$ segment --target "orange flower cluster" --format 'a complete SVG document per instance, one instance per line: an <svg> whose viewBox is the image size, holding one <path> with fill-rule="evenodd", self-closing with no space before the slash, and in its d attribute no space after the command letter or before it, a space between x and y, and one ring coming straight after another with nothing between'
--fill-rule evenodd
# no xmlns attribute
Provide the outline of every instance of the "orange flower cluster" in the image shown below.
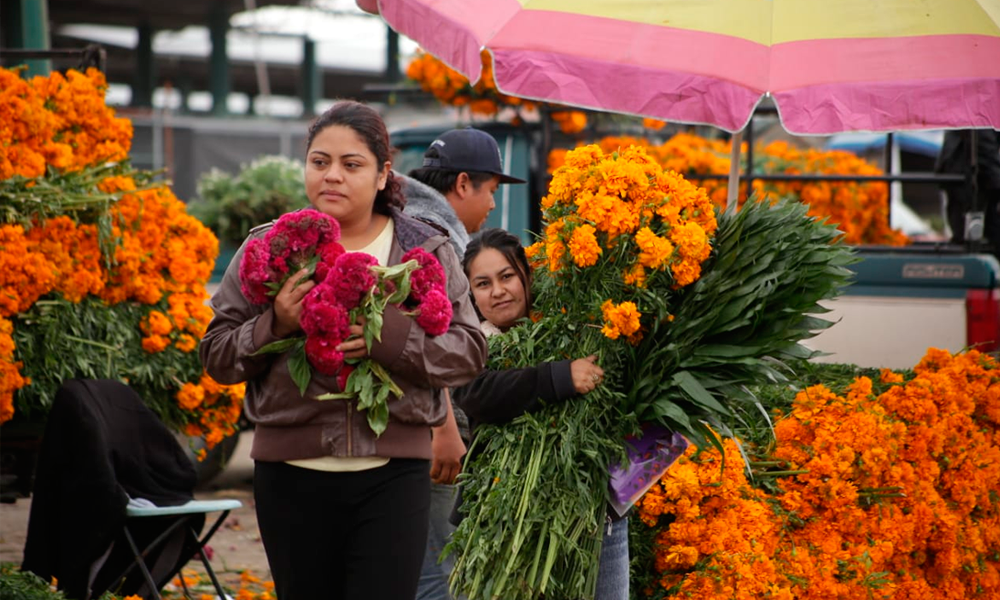
<svg viewBox="0 0 1000 600"><path fill-rule="evenodd" d="M562 132L570 135L581 132L586 128L588 121L586 113L582 111L574 110L568 110L566 111L557 111L550 114L551 118L556 122Z"/></svg>
<svg viewBox="0 0 1000 600"><path fill-rule="evenodd" d="M210 308L204 303L204 295L178 292L170 295L167 299L169 309L167 314L153 309L140 323L140 327L145 336L142 340L142 348L148 353L163 352L171 343L182 352L189 353L197 349L199 339L204 333L213 314Z"/></svg>
<svg viewBox="0 0 1000 600"><path fill-rule="evenodd" d="M754 187L758 194L767 194L779 197L796 197L809 206L809 215L827 218L844 232L846 242L852 244L906 245L908 238L902 233L889 227L889 206L888 183L826 182L766 182L754 181ZM839 151L801 150L779 140L763 148L764 172L794 174L805 173L859 175L882 175L881 170L849 152Z"/></svg>
<svg viewBox="0 0 1000 600"><path fill-rule="evenodd" d="M275 600L274 585L273 581L263 580L248 569L240 572L239 588L233 597L237 600ZM173 590L169 589L163 590L163 600L171 600L187 597L180 592L184 587L193 590L213 585L211 581L204 575L195 570L184 568L180 574L172 580ZM218 596L215 594L202 594L202 600L209 600Z"/></svg>
<svg viewBox="0 0 1000 600"><path fill-rule="evenodd" d="M908 240L905 235L888 227L888 187L885 183L825 182L769 182L753 180L754 191L761 197L791 197L808 204L810 216L826 217L844 233L846 242L852 244L905 245ZM606 152L631 145L642 147L666 171L674 171L688 175L713 174L727 174L731 168L729 141L711 140L681 132L662 144L654 145L644 138L624 137L607 137L596 143ZM755 152L755 171L771 174L816 174L873 175L882 174L881 170L853 154L841 151L801 150L785 142L773 142ZM727 179L705 179L702 185L715 204L725 207L727 201ZM549 172L553 172L564 163L566 150L557 149L551 152L548 158ZM740 204L746 199L746 185L741 185Z"/></svg>
<svg viewBox="0 0 1000 600"><path fill-rule="evenodd" d="M720 455L715 451L683 457L638 504L641 521L656 528L662 515L670 515L672 522L656 534L656 566L662 587L677 595L703 598L892 599L955 599L1000 597L1000 364L977 351L954 355L931 348L908 383L895 373L884 371L881 380L895 384L876 398L869 378L858 378L841 396L820 385L799 392L791 412L775 425L776 445L773 456L787 475L778 480L778 493L770 494L748 484L741 456L732 441L726 441L725 469L720 471Z"/></svg>
<svg viewBox="0 0 1000 600"><path fill-rule="evenodd" d="M18 389L30 384L30 379L23 377L20 372L23 363L14 361L15 344L12 338L13 330L13 322L0 316L0 424L12 418L14 413L13 400L13 393Z"/></svg>
<svg viewBox="0 0 1000 600"><path fill-rule="evenodd" d="M473 114L488 116L495 115L502 106L533 108L535 103L499 93L493 74L492 61L488 51L484 50L481 52L482 66L482 75L475 85L471 85L469 79L429 53L418 52L416 58L407 66L406 76L419 83L422 89L432 94L443 103L457 107L468 106Z"/></svg>
<svg viewBox="0 0 1000 600"><path fill-rule="evenodd" d="M177 400L182 409L194 416L193 420L187 423L184 431L186 435L193 437L204 437L207 449L210 449L227 437L238 432L237 423L241 414L245 388L244 384L225 386L214 381L207 373L203 373L198 383L186 382L176 394Z"/></svg>
<svg viewBox="0 0 1000 600"><path fill-rule="evenodd" d="M493 73L492 58L487 50L481 50L482 70L481 76L475 85L470 84L469 79L429 53L420 52L408 66L406 72L407 77L418 83L423 90L429 92L444 104L459 107L467 106L472 114L484 116L494 116L504 107L532 110L536 108L538 103L501 93L498 89ZM587 125L586 113L575 110L561 110L550 113L552 118L564 133L573 134L582 131Z"/></svg>
<svg viewBox="0 0 1000 600"><path fill-rule="evenodd" d="M201 222L186 213L185 206L165 184L141 190L131 177L113 176L102 179L98 190L119 197L108 211L113 256L103 254L96 224L79 222L67 216L57 216L32 223L32 227L0 224L0 368L4 377L0 392L0 423L12 418L14 391L31 383L19 373L23 365L14 361L13 322L7 319L30 309L41 298L54 293L75 304L90 296L102 299L112 311L117 303L136 302L151 307L137 327L143 331L142 348L148 352L163 352L171 344L182 353L193 353L212 316L205 287L218 254L218 240ZM129 120L114 117L114 112L103 103L104 79L100 71L90 70L84 75L73 71L24 81L12 70L0 71L0 180L17 175L32 178L45 176L47 166L62 170L80 169L126 158L133 132ZM211 446L233 431L240 412L234 397L242 398L242 386L228 388L209 382L203 374L198 385L208 391L202 404L181 406ZM228 400L219 402L220 393Z"/></svg>
<svg viewBox="0 0 1000 600"><path fill-rule="evenodd" d="M605 323L601 331L608 339L617 339L621 336L625 336L631 344L637 344L642 338L640 319L641 315L634 302L627 301L617 305L613 304L611 300L607 300L601 307Z"/></svg>
<svg viewBox="0 0 1000 600"><path fill-rule="evenodd" d="M72 70L65 76L56 72L47 77L37 76L27 82L14 70L0 69L0 180L19 175L29 178L44 176L47 165L59 170L74 170L107 161L119 161L126 157L131 146L132 126L128 119L114 117L114 111L104 104L105 78L101 71L91 68L84 74Z"/></svg>
<svg viewBox="0 0 1000 600"><path fill-rule="evenodd" d="M708 258L716 225L714 207L705 192L676 173L664 171L642 148L634 146L608 153L595 145L580 147L567 153L564 164L555 171L547 196L542 199L543 216L546 222L545 237L526 250L533 265L544 267L557 278L574 276L574 269L611 269L631 291L657 284L661 277L667 291L691 284L700 277L702 263ZM638 324L643 312L632 302L615 305L610 298L602 306L605 336L614 339L622 336L635 345L642 337Z"/></svg>
<svg viewBox="0 0 1000 600"><path fill-rule="evenodd" d="M109 271L98 244L96 225L77 223L67 216L58 216L39 223L27 231L20 225L0 225L0 289L0 316L10 316L26 310L44 295L56 292L72 302L78 302L87 295L98 296L111 305L130 299L149 305L159 302L165 294L186 293L207 298L204 285L210 278L219 245L213 234L196 219L186 213L185 206L165 185L148 190L125 194L110 210L113 224L112 235L118 241ZM195 311L206 327L211 315L202 311ZM121 191L109 185L101 184L104 191ZM198 333L204 329L193 328L190 332ZM133 190L134 182L125 178Z"/></svg>

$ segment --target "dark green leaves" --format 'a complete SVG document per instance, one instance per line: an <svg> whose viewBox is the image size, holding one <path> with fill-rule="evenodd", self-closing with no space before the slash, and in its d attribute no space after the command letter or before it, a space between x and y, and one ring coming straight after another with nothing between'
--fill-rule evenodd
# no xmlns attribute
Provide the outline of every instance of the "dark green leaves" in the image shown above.
<svg viewBox="0 0 1000 600"><path fill-rule="evenodd" d="M304 341L300 339L300 343L294 346L288 358L288 367L290 375L300 391L300 395L304 396L311 379L311 368L306 357Z"/></svg>

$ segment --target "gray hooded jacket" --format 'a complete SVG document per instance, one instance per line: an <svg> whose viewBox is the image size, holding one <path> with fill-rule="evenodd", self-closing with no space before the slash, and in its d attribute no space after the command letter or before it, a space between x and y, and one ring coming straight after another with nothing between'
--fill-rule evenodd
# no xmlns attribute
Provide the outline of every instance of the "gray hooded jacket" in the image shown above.
<svg viewBox="0 0 1000 600"><path fill-rule="evenodd" d="M445 230L460 260L464 257L465 249L471 238L452 207L444 195L433 188L415 179L395 172L394 177L401 183L402 191L406 201L404 213L415 218L434 224Z"/></svg>
<svg viewBox="0 0 1000 600"><path fill-rule="evenodd" d="M435 189L413 178L394 172L393 176L400 182L403 195L406 201L404 213L410 216L437 226L447 232L449 241L462 261L470 236L446 197ZM461 437L468 442L471 438L470 428L467 415L452 401L453 411Z"/></svg>

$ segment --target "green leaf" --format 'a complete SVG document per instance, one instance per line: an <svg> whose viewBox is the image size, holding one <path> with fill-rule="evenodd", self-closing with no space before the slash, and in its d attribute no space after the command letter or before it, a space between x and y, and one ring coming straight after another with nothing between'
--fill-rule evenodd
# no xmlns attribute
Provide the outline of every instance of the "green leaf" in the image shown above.
<svg viewBox="0 0 1000 600"><path fill-rule="evenodd" d="M713 413L721 415L731 416L732 412L716 400L689 371L681 371L674 374L672 381L676 384L696 403Z"/></svg>
<svg viewBox="0 0 1000 600"><path fill-rule="evenodd" d="M373 341L377 341L381 342L381 331L383 327L384 318L382 313L378 312L374 312L369 315L364 328L364 332L367 350L371 351Z"/></svg>
<svg viewBox="0 0 1000 600"><path fill-rule="evenodd" d="M725 358L735 358L760 354L761 347L757 346L738 346L720 345L706 345L696 349L696 355L702 357Z"/></svg>
<svg viewBox="0 0 1000 600"><path fill-rule="evenodd" d="M685 429L690 429L691 425L690 419L681 407L665 398L660 398L653 402L648 407L641 411L644 416L648 415L651 420L667 419L673 423L678 424Z"/></svg>
<svg viewBox="0 0 1000 600"><path fill-rule="evenodd" d="M286 338L263 346L250 355L253 356L257 356L270 353L282 353L294 347L298 344L302 344L304 349L304 337L295 337L293 338Z"/></svg>
<svg viewBox="0 0 1000 600"><path fill-rule="evenodd" d="M367 412L367 420L370 427L377 437L381 436L387 427L389 416L388 406L384 403L379 403L371 407Z"/></svg>
<svg viewBox="0 0 1000 600"><path fill-rule="evenodd" d="M377 271L381 274L382 278L391 279L399 279L404 275L408 275L420 266L416 260L412 259L411 260L386 267L376 267Z"/></svg>
<svg viewBox="0 0 1000 600"><path fill-rule="evenodd" d="M294 347L287 361L290 376L300 391L300 395L304 396L311 380L311 369L305 351L305 346L304 342Z"/></svg>

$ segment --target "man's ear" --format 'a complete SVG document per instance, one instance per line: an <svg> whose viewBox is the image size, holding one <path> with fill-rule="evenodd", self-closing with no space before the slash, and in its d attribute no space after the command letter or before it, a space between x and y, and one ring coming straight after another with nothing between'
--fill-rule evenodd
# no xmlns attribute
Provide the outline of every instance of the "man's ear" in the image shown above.
<svg viewBox="0 0 1000 600"><path fill-rule="evenodd" d="M460 172L457 177L454 186L455 195L460 199L465 199L473 190L472 180L466 172Z"/></svg>

